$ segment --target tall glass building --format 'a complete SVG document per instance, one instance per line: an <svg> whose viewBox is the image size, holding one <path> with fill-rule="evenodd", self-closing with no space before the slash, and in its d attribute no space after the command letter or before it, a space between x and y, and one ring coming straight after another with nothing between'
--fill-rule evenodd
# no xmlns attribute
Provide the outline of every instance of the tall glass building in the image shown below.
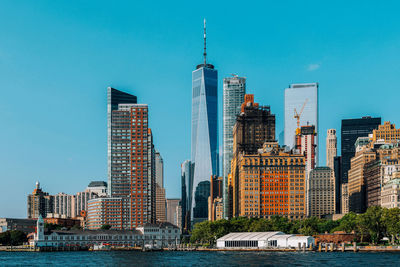
<svg viewBox="0 0 400 267"><path fill-rule="evenodd" d="M196 188L204 181L210 181L211 175L218 175L218 164L219 160L218 153L218 99L217 84L218 72L215 70L213 65L206 63L206 50L204 46L204 63L197 66L192 73L192 114L191 137L191 160L194 165L192 203L191 211L192 217L192 222L198 222L208 218L208 209L207 198L204 198L204 190L202 190L204 183L201 184L201 188ZM199 212L193 213L193 210L199 211L200 207L205 207L206 212ZM199 192L201 197L196 198L194 192ZM204 45L205 43L205 32L204 34ZM206 213L207 216L201 216Z"/></svg>
<svg viewBox="0 0 400 267"><path fill-rule="evenodd" d="M137 97L133 95L120 91L109 86L107 89L107 142L108 146L107 153L108 161L107 159L108 165L108 195L111 196L112 194L113 186L111 173L112 151L112 143L113 145L112 139L113 125L112 120L113 122L112 112L118 109L119 104L137 104Z"/></svg>
<svg viewBox="0 0 400 267"><path fill-rule="evenodd" d="M286 146L293 148L295 144L295 136L297 125L297 121L294 117L294 110L295 108L299 113L304 103L306 103L300 117L300 126L314 125L317 133L316 139L317 151L319 147L318 144L318 136L319 132L318 123L318 83L304 83L300 84L291 84L289 87L285 89L284 98L284 142ZM318 167L318 154L317 152L315 160Z"/></svg>
<svg viewBox="0 0 400 267"><path fill-rule="evenodd" d="M240 113L241 105L244 101L244 96L246 93L246 78L234 75L234 77L224 78L223 83L223 171L223 189L224 211L224 217L227 217L229 212L228 191L227 184L228 186L228 175L230 172L231 165L231 161L233 156L233 128L236 122L236 118Z"/></svg>
<svg viewBox="0 0 400 267"><path fill-rule="evenodd" d="M190 214L192 205L192 197L193 175L193 165L191 161L189 160L185 160L181 165L181 197L182 219L182 232L186 232L190 230L191 222L191 218Z"/></svg>
<svg viewBox="0 0 400 267"><path fill-rule="evenodd" d="M341 183L348 183L348 172L351 166L350 167L351 158L355 156L355 143L358 137L366 137L373 132L373 130L378 128L381 123L381 118L379 117L373 118L369 116L364 117L355 119L343 119L341 126Z"/></svg>

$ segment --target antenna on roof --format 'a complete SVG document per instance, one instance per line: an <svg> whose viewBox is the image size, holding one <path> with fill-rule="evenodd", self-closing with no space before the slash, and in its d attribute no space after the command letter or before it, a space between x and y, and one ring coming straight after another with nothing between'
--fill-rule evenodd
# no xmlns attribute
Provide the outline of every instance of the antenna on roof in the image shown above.
<svg viewBox="0 0 400 267"><path fill-rule="evenodd" d="M206 55L207 57L206 48L206 20L204 17L204 54L203 52L204 60L204 65L206 65Z"/></svg>

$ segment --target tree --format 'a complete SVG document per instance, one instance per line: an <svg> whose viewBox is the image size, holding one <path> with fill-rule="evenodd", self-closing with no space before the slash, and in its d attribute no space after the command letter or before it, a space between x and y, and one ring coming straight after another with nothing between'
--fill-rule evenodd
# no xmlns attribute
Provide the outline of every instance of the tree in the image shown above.
<svg viewBox="0 0 400 267"><path fill-rule="evenodd" d="M108 224L104 224L106 225L102 225L100 229L103 230L107 230L111 229L112 226Z"/></svg>
<svg viewBox="0 0 400 267"><path fill-rule="evenodd" d="M347 232L345 233L350 233L353 231L357 230L357 214L353 213L355 212L351 212L343 216L339 221L339 226L335 227L337 228L332 229L332 231L337 231L339 230Z"/></svg>
<svg viewBox="0 0 400 267"><path fill-rule="evenodd" d="M27 241L27 237L25 233L21 231L17 230L10 230L0 234L0 244L5 245L11 245L13 246L20 245Z"/></svg>
<svg viewBox="0 0 400 267"><path fill-rule="evenodd" d="M400 209L398 208L393 208L391 209L384 209L383 211L382 218L382 222L385 226L387 235L390 235L391 239L391 243L394 244L397 238L397 240L399 239L400 229Z"/></svg>
<svg viewBox="0 0 400 267"><path fill-rule="evenodd" d="M368 228L369 224L367 216L364 214L360 214L356 217L356 221L357 229L359 233L361 238L361 242L364 242L364 238L367 236L368 232Z"/></svg>

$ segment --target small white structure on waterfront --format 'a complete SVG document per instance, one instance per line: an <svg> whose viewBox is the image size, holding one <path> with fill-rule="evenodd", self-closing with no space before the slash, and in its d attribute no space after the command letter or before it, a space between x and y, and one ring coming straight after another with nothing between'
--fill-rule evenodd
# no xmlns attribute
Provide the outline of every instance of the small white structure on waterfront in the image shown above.
<svg viewBox="0 0 400 267"><path fill-rule="evenodd" d="M303 247L304 245L307 247L315 245L315 239L310 236L295 235L289 234L285 234L282 232L241 232L237 233L230 233L222 237L217 240L217 248L280 248L296 248L300 246Z"/></svg>
<svg viewBox="0 0 400 267"><path fill-rule="evenodd" d="M102 246L129 247L146 247L159 248L175 246L180 244L180 229L176 226L170 223L150 224L145 224L144 226L129 230L56 230L49 232L45 232L43 219L40 216L37 221L37 230L34 236L33 240L31 240L30 245L36 247L82 247L91 248Z"/></svg>

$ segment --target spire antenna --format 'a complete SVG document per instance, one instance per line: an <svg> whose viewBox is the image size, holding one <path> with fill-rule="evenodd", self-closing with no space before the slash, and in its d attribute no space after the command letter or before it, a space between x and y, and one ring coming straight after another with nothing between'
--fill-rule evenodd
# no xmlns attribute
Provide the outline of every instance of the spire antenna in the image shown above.
<svg viewBox="0 0 400 267"><path fill-rule="evenodd" d="M206 55L207 57L206 48L206 20L204 17L204 54L203 52L204 60L204 66L206 66Z"/></svg>

